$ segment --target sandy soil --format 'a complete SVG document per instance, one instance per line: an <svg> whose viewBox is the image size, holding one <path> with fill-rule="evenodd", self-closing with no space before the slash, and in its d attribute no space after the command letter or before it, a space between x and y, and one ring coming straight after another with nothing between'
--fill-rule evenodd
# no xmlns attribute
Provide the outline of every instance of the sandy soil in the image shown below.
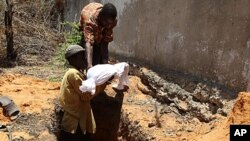
<svg viewBox="0 0 250 141"><path fill-rule="evenodd" d="M200 122L197 118L188 119L184 118L180 115L176 113L172 109L168 109L168 105L161 105L149 96L142 93L140 90L147 88L141 83L140 78L134 76L130 78L130 85L128 91L124 94L123 107L124 112L128 113L129 118L132 122L137 123L141 131L152 136L150 140L161 141L189 141L187 140L193 141L197 140L197 137L205 134L211 131L224 117L219 117L216 121L209 123ZM108 88L108 93L112 93L112 90Z"/></svg>
<svg viewBox="0 0 250 141"><path fill-rule="evenodd" d="M224 141L228 140L229 130L229 124L250 124L250 93L240 93L238 98L232 111L227 118L219 117L215 121L208 123L204 123L194 118L192 119L186 119L176 113L165 105L160 105L151 97L142 93L141 89L148 89L141 83L140 78L134 76L130 76L130 85L128 90L124 94L122 110L127 113L129 118L141 127L137 129L152 136L151 140L162 141L192 141L217 140ZM24 140L41 139L41 140L50 136L49 140L56 140L44 126L45 126L42 120L48 120L50 116L47 111L53 111L53 106L52 99L58 98L60 83L52 82L24 75L7 73L0 73L0 95L5 95L10 97L19 107L22 114L29 114L40 115L40 120L41 124L33 123L31 124L38 124L43 130L39 131L39 134L33 135L26 130L13 130L13 138L23 138ZM1 109L0 112L0 120L2 124L14 124L14 122L3 116ZM109 85L105 90L109 96L115 96L116 94L114 90ZM8 141L8 137L7 132L0 132L0 137L1 141ZM15 126L19 124L16 122Z"/></svg>
<svg viewBox="0 0 250 141"><path fill-rule="evenodd" d="M50 110L53 111L53 105L50 101L58 96L60 87L59 83L55 83L40 79L35 78L28 76L23 76L19 74L0 74L1 75L0 80L0 95L4 95L9 97L19 106L21 114L26 115L30 114L39 115L47 115L46 110ZM13 138L17 137L18 138L22 137L26 140L33 138L31 135L24 130L24 132L16 131L13 132ZM10 125L15 124L8 118L3 116L2 111L1 109L0 111L0 120L1 124L8 124ZM1 141L8 141L7 134L7 132L0 132L0 137ZM39 125L40 124L34 123L27 123L30 124L35 124ZM44 126L46 125L41 125Z"/></svg>
<svg viewBox="0 0 250 141"><path fill-rule="evenodd" d="M241 124L250 125L250 92L241 92L240 94L239 92L238 98L237 98L231 113L229 115L226 119L216 126L216 128L211 132L201 137L200 137L199 141L205 141L203 140L209 141L213 141L217 140L224 141L228 141L229 139L229 126L232 124Z"/></svg>

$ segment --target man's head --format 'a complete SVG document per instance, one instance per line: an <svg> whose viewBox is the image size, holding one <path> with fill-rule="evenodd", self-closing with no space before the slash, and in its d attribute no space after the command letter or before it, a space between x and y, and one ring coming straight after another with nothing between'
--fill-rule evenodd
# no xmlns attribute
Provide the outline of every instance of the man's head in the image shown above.
<svg viewBox="0 0 250 141"><path fill-rule="evenodd" d="M111 26L115 25L117 21L116 22L117 12L116 8L113 4L109 3L106 3L108 4L105 4L101 10L99 15L100 21L101 26L102 26L106 28L110 28Z"/></svg>
<svg viewBox="0 0 250 141"><path fill-rule="evenodd" d="M69 64L73 66L79 70L84 70L86 67L85 48L84 50L81 46L77 45L71 45L66 49L65 58L68 60Z"/></svg>

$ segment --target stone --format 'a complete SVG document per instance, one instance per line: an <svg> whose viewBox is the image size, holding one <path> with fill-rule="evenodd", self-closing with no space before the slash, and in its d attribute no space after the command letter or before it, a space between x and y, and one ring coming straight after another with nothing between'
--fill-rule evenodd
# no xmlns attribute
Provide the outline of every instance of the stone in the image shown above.
<svg viewBox="0 0 250 141"><path fill-rule="evenodd" d="M193 96L197 99L202 102L207 102L209 99L209 94L206 92L202 90L195 90L193 94Z"/></svg>
<svg viewBox="0 0 250 141"><path fill-rule="evenodd" d="M149 129L150 128L156 126L156 123L151 122L149 123L148 124Z"/></svg>
<svg viewBox="0 0 250 141"><path fill-rule="evenodd" d="M181 132L177 132L176 135L178 137L179 137L183 134Z"/></svg>
<svg viewBox="0 0 250 141"><path fill-rule="evenodd" d="M189 127L185 130L188 132L193 132L193 129L190 127Z"/></svg>

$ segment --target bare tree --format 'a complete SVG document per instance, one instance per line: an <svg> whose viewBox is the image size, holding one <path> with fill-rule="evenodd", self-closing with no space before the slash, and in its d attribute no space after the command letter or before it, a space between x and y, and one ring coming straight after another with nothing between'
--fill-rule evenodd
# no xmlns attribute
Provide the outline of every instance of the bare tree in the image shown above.
<svg viewBox="0 0 250 141"><path fill-rule="evenodd" d="M13 14L12 7L13 9L13 4L12 0L6 0L7 8L6 12L5 10L5 15L4 19L5 23L5 30L7 45L7 60L11 61L15 60L16 57L16 53L14 52L13 41L13 37L12 20Z"/></svg>

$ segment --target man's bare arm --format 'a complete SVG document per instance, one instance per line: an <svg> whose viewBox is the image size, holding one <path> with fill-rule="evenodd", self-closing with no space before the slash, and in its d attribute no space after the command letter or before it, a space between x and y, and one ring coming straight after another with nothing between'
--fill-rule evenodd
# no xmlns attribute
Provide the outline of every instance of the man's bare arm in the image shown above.
<svg viewBox="0 0 250 141"><path fill-rule="evenodd" d="M86 42L85 46L86 44L86 50L87 64L87 69L91 68L92 66L93 51L93 46L88 42Z"/></svg>
<svg viewBox="0 0 250 141"><path fill-rule="evenodd" d="M102 47L101 45L102 53L101 51L102 55L103 58L102 59L103 62L101 63L106 64L108 64L109 57L108 44L110 43L106 42L102 42Z"/></svg>

